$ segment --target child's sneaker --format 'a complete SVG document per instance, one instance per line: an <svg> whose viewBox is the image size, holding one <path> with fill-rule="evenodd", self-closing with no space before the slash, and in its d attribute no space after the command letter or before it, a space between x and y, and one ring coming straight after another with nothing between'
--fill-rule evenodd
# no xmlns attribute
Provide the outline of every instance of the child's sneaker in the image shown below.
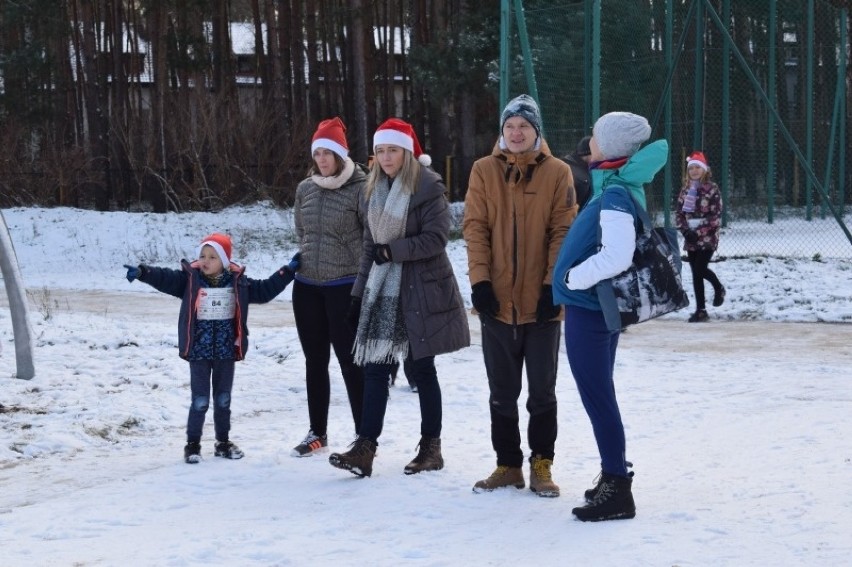
<svg viewBox="0 0 852 567"><path fill-rule="evenodd" d="M201 456L200 454L201 446L199 442L187 442L187 443L184 449L184 459L187 464L198 464L201 460Z"/></svg>
<svg viewBox="0 0 852 567"><path fill-rule="evenodd" d="M324 452L328 450L327 435L317 436L311 429L301 443L292 449L291 456L296 457L304 457L311 456L316 453Z"/></svg>
<svg viewBox="0 0 852 567"><path fill-rule="evenodd" d="M234 460L243 458L244 454L235 444L229 441L222 441L220 442L216 442L215 447L215 456Z"/></svg>

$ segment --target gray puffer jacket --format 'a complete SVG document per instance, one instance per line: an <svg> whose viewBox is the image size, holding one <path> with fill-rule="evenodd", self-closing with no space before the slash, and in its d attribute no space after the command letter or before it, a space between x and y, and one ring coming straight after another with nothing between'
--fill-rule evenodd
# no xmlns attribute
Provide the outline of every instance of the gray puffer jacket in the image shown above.
<svg viewBox="0 0 852 567"><path fill-rule="evenodd" d="M297 276L298 280L307 283L322 284L343 278L356 278L362 247L362 235L365 222L359 206L367 177L361 167L347 158L348 163L355 167L348 179L336 181L332 178L322 178L325 183L321 186L314 177L305 178L297 187L294 205L294 218L301 254L301 266Z"/></svg>

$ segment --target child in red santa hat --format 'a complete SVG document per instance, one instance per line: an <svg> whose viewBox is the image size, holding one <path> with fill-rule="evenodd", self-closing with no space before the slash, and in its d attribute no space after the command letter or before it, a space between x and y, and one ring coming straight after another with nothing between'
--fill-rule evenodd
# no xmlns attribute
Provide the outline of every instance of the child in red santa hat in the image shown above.
<svg viewBox="0 0 852 567"><path fill-rule="evenodd" d="M213 233L203 238L198 247L196 261L181 260L181 270L138 265L125 265L127 279L131 282L137 279L160 291L182 299L178 325L178 354L189 362L191 398L187 427L187 443L184 449L184 462L191 464L200 463L201 439L206 412L209 407L212 383L213 411L216 441L214 449L215 456L231 459L240 459L245 455L229 438L231 423L230 403L234 376L234 363L244 358L248 344L247 316L249 303L268 303L286 288L299 268L299 254L264 281L245 278L245 268L231 261L232 241L227 234Z"/></svg>
<svg viewBox="0 0 852 567"><path fill-rule="evenodd" d="M705 298L704 281L710 282L714 290L713 306L718 307L724 303L726 291L716 275L709 267L710 260L718 247L723 207L720 189L712 179L711 171L704 153L696 150L687 159L683 186L678 197L675 219L677 227L683 236L689 264L692 273L696 310L689 318L689 322L703 322L708 320Z"/></svg>

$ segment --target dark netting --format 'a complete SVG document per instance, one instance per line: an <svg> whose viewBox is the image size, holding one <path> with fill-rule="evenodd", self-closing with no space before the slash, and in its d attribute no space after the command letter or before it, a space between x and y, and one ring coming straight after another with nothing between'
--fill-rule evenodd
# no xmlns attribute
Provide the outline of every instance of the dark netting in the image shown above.
<svg viewBox="0 0 852 567"><path fill-rule="evenodd" d="M666 136L665 91L671 85L671 164L668 188L662 172L648 189L649 208L661 221L673 219L671 209L682 182L687 154L702 149L723 192L726 209L719 256L781 255L791 257L852 257L852 245L844 226L852 226L852 166L848 138L851 109L842 77L850 75L842 54L849 58L849 13L826 0L815 0L811 28L807 1L778 0L776 15L769 14L768 2L708 1L714 12L705 9L705 0L674 1L672 15L666 14L666 1L606 0L600 14L600 114L621 109L645 115L654 127L653 139ZM524 12L536 89L543 113L545 134L554 154L568 154L593 123L590 51L591 20L583 14L590 1L542 1L524 1ZM510 13L509 97L530 91L515 12ZM789 245L779 251L765 235L774 230L782 231ZM667 25L672 27L671 55L675 65L670 84L666 53ZM769 129L773 117L760 89L776 103L775 129ZM796 149L811 165L816 184L799 162ZM727 48L722 23L733 41ZM839 223L832 210L833 206L844 222ZM824 186L828 200L818 188ZM793 143L782 132L786 129Z"/></svg>

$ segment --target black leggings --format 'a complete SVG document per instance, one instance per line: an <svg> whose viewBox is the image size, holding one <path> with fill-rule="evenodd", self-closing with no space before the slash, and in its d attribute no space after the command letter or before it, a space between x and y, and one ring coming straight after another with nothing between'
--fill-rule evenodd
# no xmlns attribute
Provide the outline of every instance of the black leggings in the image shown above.
<svg viewBox="0 0 852 567"><path fill-rule="evenodd" d="M722 286L715 273L709 269L709 264L715 250L707 249L688 251L688 261L691 269L693 280L693 286L696 304L696 310L702 310L706 309L704 280L710 282L714 289L714 293L719 294Z"/></svg>
<svg viewBox="0 0 852 567"><path fill-rule="evenodd" d="M350 304L352 284L329 286L310 285L295 280L292 294L294 315L298 334L305 357L306 369L306 386L310 429L317 435L325 435L327 431L331 387L329 374L330 352L333 348L340 367L350 404L355 432L359 431L362 414L364 383L363 369L354 364L352 350L356 333L347 323L345 317Z"/></svg>

